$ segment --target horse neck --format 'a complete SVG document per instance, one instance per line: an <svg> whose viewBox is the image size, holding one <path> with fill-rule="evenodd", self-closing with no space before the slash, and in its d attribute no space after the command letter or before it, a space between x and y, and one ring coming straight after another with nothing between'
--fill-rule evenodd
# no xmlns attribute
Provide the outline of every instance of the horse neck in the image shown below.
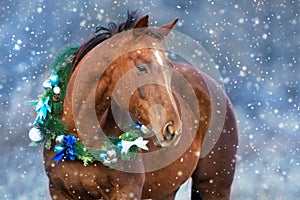
<svg viewBox="0 0 300 200"><path fill-rule="evenodd" d="M117 81L112 75L115 69L118 69L113 67L119 67L115 61L122 55L128 50L127 46L125 47L121 37L103 42L91 50L80 60L70 77L64 104L64 110L62 118L65 123L73 135L78 136L85 143L90 146L95 146L94 138L99 138L101 134L95 129L100 129L103 127L107 126L108 120L107 120L111 105L112 92ZM77 127L79 123L81 127ZM90 130L90 132L84 131L86 130Z"/></svg>
<svg viewBox="0 0 300 200"><path fill-rule="evenodd" d="M98 148L101 143L103 136L103 129L111 126L114 127L114 123L110 118L111 99L113 88L115 84L111 77L112 77L112 70L108 67L103 73L99 80L95 79L96 75L92 71L84 73L89 74L83 76L88 80L77 81L83 78L79 76L82 72L80 70L81 65L79 62L79 65L73 72L69 80L69 82L64 103L64 111L62 117L63 122L68 126L70 133L76 136L88 146L92 148ZM98 142L95 138L100 138Z"/></svg>

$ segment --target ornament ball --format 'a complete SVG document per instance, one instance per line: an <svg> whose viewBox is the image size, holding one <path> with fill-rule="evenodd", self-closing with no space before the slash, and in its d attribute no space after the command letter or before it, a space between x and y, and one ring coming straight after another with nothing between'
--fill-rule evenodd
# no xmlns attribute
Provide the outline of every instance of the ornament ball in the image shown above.
<svg viewBox="0 0 300 200"><path fill-rule="evenodd" d="M56 146L55 144L54 151L56 154L57 154L61 152L63 150L64 150L65 147L63 145L59 144L57 144Z"/></svg>
<svg viewBox="0 0 300 200"><path fill-rule="evenodd" d="M117 146L118 149L122 149L122 143L123 142L119 141L116 146Z"/></svg>
<svg viewBox="0 0 300 200"><path fill-rule="evenodd" d="M56 85L53 89L53 92L56 94L60 94L60 88L57 86Z"/></svg>
<svg viewBox="0 0 300 200"><path fill-rule="evenodd" d="M42 140L43 138L42 134L41 134L40 130L35 127L33 127L29 132L29 138L34 142L38 142Z"/></svg>
<svg viewBox="0 0 300 200"><path fill-rule="evenodd" d="M51 83L52 86L57 86L58 85L60 80L58 75L54 73L52 74L51 75L49 79Z"/></svg>

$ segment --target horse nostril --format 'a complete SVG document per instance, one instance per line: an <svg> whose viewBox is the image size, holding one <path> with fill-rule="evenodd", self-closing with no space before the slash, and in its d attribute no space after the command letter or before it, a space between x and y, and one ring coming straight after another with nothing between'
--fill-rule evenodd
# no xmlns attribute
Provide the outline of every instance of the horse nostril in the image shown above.
<svg viewBox="0 0 300 200"><path fill-rule="evenodd" d="M174 124L171 122L167 124L164 129L164 133L163 136L165 140L170 140L175 136L176 132L173 127L172 125Z"/></svg>
<svg viewBox="0 0 300 200"><path fill-rule="evenodd" d="M156 137L157 145L158 146L164 148L162 147L167 147L171 145L172 145L176 146L179 142L181 137L181 130L182 130L181 126L181 122L179 122L179 125L173 123L175 122L172 121L168 123L167 123L162 130L162 135L161 135L158 137Z"/></svg>
<svg viewBox="0 0 300 200"><path fill-rule="evenodd" d="M168 125L165 131L164 135L163 135L165 140L169 140L173 137L170 131L169 130L168 126L169 127Z"/></svg>

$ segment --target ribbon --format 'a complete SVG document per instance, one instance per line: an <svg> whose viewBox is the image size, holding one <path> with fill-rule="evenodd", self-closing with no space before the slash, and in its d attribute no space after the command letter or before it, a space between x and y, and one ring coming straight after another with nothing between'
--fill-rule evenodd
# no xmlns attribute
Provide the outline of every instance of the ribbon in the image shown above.
<svg viewBox="0 0 300 200"><path fill-rule="evenodd" d="M56 156L52 158L52 160L56 160L56 165L60 162L62 158L65 158L67 160L75 160L76 156L77 156L76 152L74 148L74 146L76 142L76 137L71 135L68 135L63 137L62 142L64 146L64 150L63 148Z"/></svg>
<svg viewBox="0 0 300 200"><path fill-rule="evenodd" d="M43 123L43 119L45 119L47 115L47 112L51 112L51 108L48 104L48 103L50 99L50 97L48 96L44 99L39 99L38 103L36 107L36 111L38 114L35 120L35 124L36 123L38 122Z"/></svg>
<svg viewBox="0 0 300 200"><path fill-rule="evenodd" d="M138 137L136 140L132 141L126 141L122 140L121 143L122 148L121 151L122 154L126 154L133 145L134 147L134 145L142 149L147 150L148 150L148 147L146 146L149 141L145 140L143 140L143 137Z"/></svg>

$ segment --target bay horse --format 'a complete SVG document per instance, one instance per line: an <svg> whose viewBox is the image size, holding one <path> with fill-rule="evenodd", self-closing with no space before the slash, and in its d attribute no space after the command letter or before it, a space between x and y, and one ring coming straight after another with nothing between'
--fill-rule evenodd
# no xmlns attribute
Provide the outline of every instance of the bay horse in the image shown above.
<svg viewBox="0 0 300 200"><path fill-rule="evenodd" d="M167 56L163 46L164 40L176 24L177 19L170 23L157 28L148 27L148 15L140 16L135 12L130 12L126 22L120 24L110 23L108 28L100 27L97 35L79 48L73 58L73 70L69 78L61 118L71 134L80 139L90 149L100 148L103 143L99 134L99 128L108 136L120 136L123 132L115 115L122 119L122 113L127 113L150 130L149 143L149 151L141 150L135 161L126 161L119 163L119 168L111 169L100 162L95 162L85 166L80 160L68 161L63 161L56 166L52 159L55 155L54 150L44 150L44 164L49 180L50 193L53 199L144 199L163 200L174 199L178 189L187 179L192 178L192 199L229 199L235 168L235 158L238 142L236 121L230 100L216 82L205 74L189 64L180 62L172 62ZM214 95L218 95L216 99L222 99L225 107L223 124L214 119L221 113L217 108L220 103L212 101ZM204 142L213 143L213 147L206 156L201 156ZM184 97L189 95L196 98L195 102L184 101ZM218 138L210 137L215 129L221 133ZM147 153L152 154L146 159ZM157 166L155 169L148 166ZM94 110L93 115L89 110Z"/></svg>

